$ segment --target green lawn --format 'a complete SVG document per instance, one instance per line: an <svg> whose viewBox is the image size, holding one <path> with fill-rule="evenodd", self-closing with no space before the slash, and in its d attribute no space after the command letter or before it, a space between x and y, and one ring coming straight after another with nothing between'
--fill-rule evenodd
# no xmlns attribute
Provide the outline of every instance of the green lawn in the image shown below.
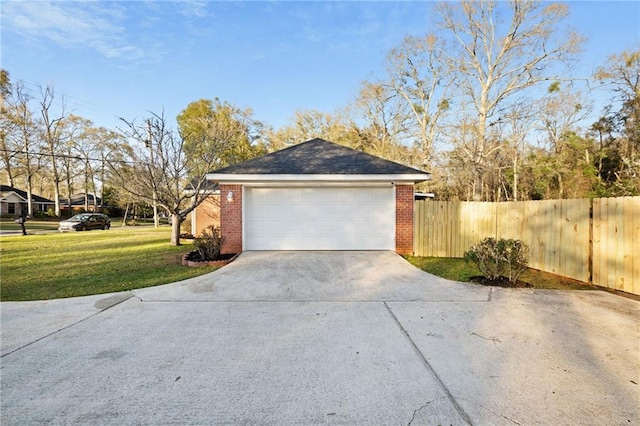
<svg viewBox="0 0 640 426"><path fill-rule="evenodd" d="M28 220L24 223L28 234L33 231L52 230L57 230L58 226L59 220L52 221L32 220ZM0 222L0 229L7 231L21 231L21 226L19 223L15 223L15 219L2 219Z"/></svg>
<svg viewBox="0 0 640 426"><path fill-rule="evenodd" d="M460 258L440 258L424 257L406 256L407 261L426 272L452 280L464 282L470 282L470 277L482 275L475 265L466 262ZM591 290L599 289L601 288L568 278L530 268L518 279L530 284L535 288L540 289L583 290Z"/></svg>
<svg viewBox="0 0 640 426"><path fill-rule="evenodd" d="M38 300L80 296L129 290L178 281L213 271L214 267L187 268L180 264L181 256L193 248L188 240L183 246L177 247L170 246L170 226L164 226L157 229L148 226L114 227L107 231L94 231L59 234L24 235L0 236L0 301ZM406 260L422 270L451 280L469 282L470 277L481 274L474 265L465 263L463 259L447 258L429 258L408 256ZM520 278L537 288L550 289L596 289L578 281L531 269ZM1 226L6 230L4 221Z"/></svg>
<svg viewBox="0 0 640 426"><path fill-rule="evenodd" d="M170 226L164 226L157 229L150 227L137 227L113 228L107 231L94 230L86 232L5 236L0 236L0 300L7 301L51 299L121 291L169 283L200 275L214 270L214 267L189 268L181 265L181 256L192 249L192 244L187 240L182 247L170 246Z"/></svg>

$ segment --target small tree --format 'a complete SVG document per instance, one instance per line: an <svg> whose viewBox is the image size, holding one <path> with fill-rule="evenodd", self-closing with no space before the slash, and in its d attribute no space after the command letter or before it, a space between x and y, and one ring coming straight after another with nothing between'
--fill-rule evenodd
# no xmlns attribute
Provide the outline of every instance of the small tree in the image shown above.
<svg viewBox="0 0 640 426"><path fill-rule="evenodd" d="M168 127L164 115L153 114L142 123L121 119L126 126L122 131L130 143L121 145L119 159L111 163L112 178L123 190L164 210L171 216L172 232L171 241L172 245L180 245L180 227L185 218L210 195L206 174L221 167L252 158L262 153L260 145L254 143L261 133L261 125L251 117L251 110L242 111L226 103L203 100L190 104L178 117L179 132L175 132Z"/></svg>
<svg viewBox="0 0 640 426"><path fill-rule="evenodd" d="M122 131L132 144L122 145L123 159L111 163L112 178L125 191L151 204L152 203L166 211L171 217L172 230L171 241L172 245L180 245L180 226L185 217L202 202L206 195L203 190L206 180L206 171L191 177L188 172L188 162L184 146L184 139L167 128L164 115L154 115L141 124L121 119L128 127Z"/></svg>

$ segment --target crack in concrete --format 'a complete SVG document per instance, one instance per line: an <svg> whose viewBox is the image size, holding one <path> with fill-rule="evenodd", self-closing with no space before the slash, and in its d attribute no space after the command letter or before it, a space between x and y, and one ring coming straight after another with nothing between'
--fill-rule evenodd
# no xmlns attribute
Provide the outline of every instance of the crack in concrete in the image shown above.
<svg viewBox="0 0 640 426"><path fill-rule="evenodd" d="M500 339L495 337L486 337L474 332L472 332L471 335L474 335L480 338L485 340L492 341L494 344L494 346L496 342L501 343Z"/></svg>
<svg viewBox="0 0 640 426"><path fill-rule="evenodd" d="M436 380L453 406L456 411L467 424L471 426L474 425L470 417L458 403L437 373L430 364L424 355L420 350L409 334L400 322L386 302L384 302L384 306L398 327L408 340L414 350L418 355L423 364Z"/></svg>
<svg viewBox="0 0 640 426"><path fill-rule="evenodd" d="M422 410L432 403L439 400L446 398L447 397L441 397L433 400L429 401L414 411L411 419L407 425L407 426L411 426L411 425L415 419L418 412Z"/></svg>
<svg viewBox="0 0 640 426"><path fill-rule="evenodd" d="M460 398L460 400L465 401L481 408L482 409L487 411L495 415L503 418L515 424L516 425L521 425L519 426L523 425L517 421L506 416L500 413L498 413L474 401L462 398Z"/></svg>

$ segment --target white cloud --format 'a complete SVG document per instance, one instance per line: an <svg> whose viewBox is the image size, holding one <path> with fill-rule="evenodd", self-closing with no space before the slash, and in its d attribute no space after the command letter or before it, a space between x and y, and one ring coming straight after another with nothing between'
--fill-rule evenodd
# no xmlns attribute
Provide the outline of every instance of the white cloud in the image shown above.
<svg viewBox="0 0 640 426"><path fill-rule="evenodd" d="M186 17L204 18L208 16L207 3L206 1L194 0L184 0L179 3L182 7L181 13Z"/></svg>
<svg viewBox="0 0 640 426"><path fill-rule="evenodd" d="M146 55L144 50L128 39L128 35L123 23L127 16L127 11L123 5L118 3L81 2L3 1L2 24L5 30L11 30L35 42L41 39L49 40L65 48L90 48L107 58L118 58L136 61L145 59Z"/></svg>

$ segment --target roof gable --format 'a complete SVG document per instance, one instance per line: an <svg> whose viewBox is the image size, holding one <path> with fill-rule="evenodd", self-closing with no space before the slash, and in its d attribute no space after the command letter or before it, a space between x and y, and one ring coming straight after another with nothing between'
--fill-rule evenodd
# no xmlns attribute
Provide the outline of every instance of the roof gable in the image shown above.
<svg viewBox="0 0 640 426"><path fill-rule="evenodd" d="M24 200L26 203L27 197L27 192L7 185L0 185L0 192L3 196L3 197L8 195L8 193L13 193ZM32 193L32 203L52 204L55 202L51 200Z"/></svg>
<svg viewBox="0 0 640 426"><path fill-rule="evenodd" d="M10 191L10 192L3 193L1 198L0 199L0 200L13 203L18 202L26 202L26 199L22 197L14 191Z"/></svg>
<svg viewBox="0 0 640 426"><path fill-rule="evenodd" d="M342 176L346 178L358 176L387 176L391 177L396 175L413 176L410 180L421 181L431 178L429 173L416 169L321 139L316 138L248 161L211 172L207 177L215 181L222 177L267 175L265 177L278 175L329 176Z"/></svg>

